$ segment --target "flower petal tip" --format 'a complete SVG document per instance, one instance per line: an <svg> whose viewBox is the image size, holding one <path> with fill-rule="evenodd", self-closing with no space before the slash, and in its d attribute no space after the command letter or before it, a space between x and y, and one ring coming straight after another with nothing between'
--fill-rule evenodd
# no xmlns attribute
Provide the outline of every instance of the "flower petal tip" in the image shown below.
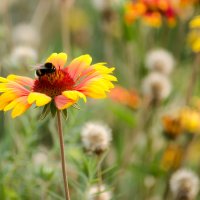
<svg viewBox="0 0 200 200"><path fill-rule="evenodd" d="M51 97L48 96L44 94L35 92L31 92L29 95L27 100L29 104L33 104L35 102L38 107L43 106L47 104L51 101Z"/></svg>

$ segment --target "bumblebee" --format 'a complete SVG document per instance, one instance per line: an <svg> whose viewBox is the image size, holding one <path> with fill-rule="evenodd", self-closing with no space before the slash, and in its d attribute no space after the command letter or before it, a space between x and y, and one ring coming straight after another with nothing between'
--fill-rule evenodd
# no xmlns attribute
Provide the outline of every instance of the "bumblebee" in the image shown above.
<svg viewBox="0 0 200 200"><path fill-rule="evenodd" d="M39 77L41 77L45 75L54 73L56 70L55 66L51 63L48 62L43 65L36 67L36 75Z"/></svg>

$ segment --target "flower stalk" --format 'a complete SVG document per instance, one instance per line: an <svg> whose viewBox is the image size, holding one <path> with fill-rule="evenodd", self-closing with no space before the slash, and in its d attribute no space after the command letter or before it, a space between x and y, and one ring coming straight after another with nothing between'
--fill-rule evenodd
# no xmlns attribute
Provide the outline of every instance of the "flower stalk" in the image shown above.
<svg viewBox="0 0 200 200"><path fill-rule="evenodd" d="M99 155L97 155L98 164L97 169L98 167L97 171L98 185L98 194L102 193L101 192L101 186L103 181L102 180L102 169L101 165L103 160L101 154Z"/></svg>
<svg viewBox="0 0 200 200"><path fill-rule="evenodd" d="M193 94L194 89L197 81L198 73L199 73L198 68L200 61L200 53L197 53L194 63L192 67L192 71L191 76L189 80L189 84L187 89L186 98L186 104L190 104L189 103Z"/></svg>
<svg viewBox="0 0 200 200"><path fill-rule="evenodd" d="M67 172L65 159L64 146L64 142L63 135L62 126L61 115L61 111L57 110L57 115L58 131L59 136L60 148L61 158L62 168L63 178L64 184L65 196L66 200L70 200L70 196L68 182Z"/></svg>

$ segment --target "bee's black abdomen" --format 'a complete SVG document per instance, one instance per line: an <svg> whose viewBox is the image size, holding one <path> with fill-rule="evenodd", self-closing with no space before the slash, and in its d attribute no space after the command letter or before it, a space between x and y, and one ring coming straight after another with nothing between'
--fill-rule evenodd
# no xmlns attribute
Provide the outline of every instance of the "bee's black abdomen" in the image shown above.
<svg viewBox="0 0 200 200"><path fill-rule="evenodd" d="M40 77L44 75L45 73L46 72L42 69L38 69L37 71L36 69L36 75Z"/></svg>

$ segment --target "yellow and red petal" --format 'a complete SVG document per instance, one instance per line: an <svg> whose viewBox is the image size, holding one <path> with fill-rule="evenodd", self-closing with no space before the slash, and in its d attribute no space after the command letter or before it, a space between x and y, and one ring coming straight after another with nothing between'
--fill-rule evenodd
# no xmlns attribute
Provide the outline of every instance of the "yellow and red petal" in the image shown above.
<svg viewBox="0 0 200 200"><path fill-rule="evenodd" d="M92 59L91 56L87 54L88 55L83 55L73 60L70 64L66 69L72 79L76 81L89 66L90 68L91 61L92 63Z"/></svg>
<svg viewBox="0 0 200 200"><path fill-rule="evenodd" d="M58 69L63 68L67 60L67 54L66 54L62 52L63 53L54 53L50 55L50 56L46 61L46 62L50 62L51 63Z"/></svg>
<svg viewBox="0 0 200 200"><path fill-rule="evenodd" d="M17 98L12 101L4 107L4 111L7 111L13 109L18 103L22 102L27 103L27 102L28 101L24 102L25 98L27 101L27 95L26 97L24 96Z"/></svg>
<svg viewBox="0 0 200 200"><path fill-rule="evenodd" d="M103 65L107 64L105 63L99 63L92 65L94 68L96 70L100 73L103 74L101 73L107 74L111 73L116 69L114 67L110 68L109 68Z"/></svg>
<svg viewBox="0 0 200 200"><path fill-rule="evenodd" d="M0 102L0 111L1 111L10 103L5 101L4 102Z"/></svg>
<svg viewBox="0 0 200 200"><path fill-rule="evenodd" d="M82 93L78 91L65 91L61 94L68 98L72 100L77 101L80 99L78 98L82 98L84 101L85 103L87 101L86 96Z"/></svg>
<svg viewBox="0 0 200 200"><path fill-rule="evenodd" d="M28 95L28 99L27 100L29 104L31 104L35 103L38 107L43 106L47 104L51 101L52 98L42 93L34 92L32 92Z"/></svg>
<svg viewBox="0 0 200 200"><path fill-rule="evenodd" d="M54 99L55 104L58 109L61 110L65 109L69 107L74 104L74 102L66 97L62 95L58 95L60 96L56 96Z"/></svg>
<svg viewBox="0 0 200 200"><path fill-rule="evenodd" d="M13 93L9 92L7 92L3 93L0 97L0 110L3 110L5 106L15 99L16 97L17 96Z"/></svg>
<svg viewBox="0 0 200 200"><path fill-rule="evenodd" d="M99 89L101 88L96 86L92 85L94 86L86 87L81 89L81 92L87 96L92 98L99 99L106 98L107 95L106 94L105 90L101 89Z"/></svg>
<svg viewBox="0 0 200 200"><path fill-rule="evenodd" d="M24 87L16 83L11 81L12 82L4 83L0 83L0 92L10 92L16 94L16 96L25 96L29 94L29 90L28 90Z"/></svg>
<svg viewBox="0 0 200 200"><path fill-rule="evenodd" d="M0 92L4 93L7 92L15 94L17 97L21 96L25 96L29 94L29 90L22 85L18 84L18 83L8 79L0 77Z"/></svg>
<svg viewBox="0 0 200 200"><path fill-rule="evenodd" d="M27 101L27 96L23 96L25 97L21 97L20 101L16 104L12 111L12 115L11 113L12 118L16 118L18 116L22 115L31 105L32 104L28 104Z"/></svg>
<svg viewBox="0 0 200 200"><path fill-rule="evenodd" d="M7 83L8 81L6 78L0 77L0 83Z"/></svg>
<svg viewBox="0 0 200 200"><path fill-rule="evenodd" d="M56 96L54 100L55 100L56 107L61 110L65 109L76 103L81 97L86 103L86 97L83 93L76 91L65 91L61 94L63 95Z"/></svg>
<svg viewBox="0 0 200 200"><path fill-rule="evenodd" d="M0 110L8 111L9 110L13 109L12 114L12 116L13 118L20 115L24 112L31 106L27 101L27 97L30 92L25 86L30 87L32 87L33 81L33 80L27 77L18 76L12 75L10 75L6 78L4 78L0 77L0 92L2 93L0 96Z"/></svg>
<svg viewBox="0 0 200 200"><path fill-rule="evenodd" d="M17 97L17 95L11 92L6 92L0 95L0 103L3 102L7 101L11 101Z"/></svg>
<svg viewBox="0 0 200 200"><path fill-rule="evenodd" d="M34 80L30 78L22 76L19 76L11 74L12 75L10 75L6 78L11 81L13 81L21 85L26 86L32 87L34 83Z"/></svg>
<svg viewBox="0 0 200 200"><path fill-rule="evenodd" d="M106 63L98 63L96 64L91 66L91 67L94 71L95 72L91 73L84 78L80 82L75 88L77 90L83 93L87 96L94 98L105 98L106 96L106 92L109 92L114 86L112 82L113 81L117 81L117 78L111 74L114 70L116 68L108 68L105 66L103 65Z"/></svg>
<svg viewBox="0 0 200 200"><path fill-rule="evenodd" d="M14 118L20 115L26 111L31 105L27 103L27 96L17 97L16 96L16 95L12 93L6 92L0 96L0 110L8 111L9 110L13 109L12 113L12 117Z"/></svg>

